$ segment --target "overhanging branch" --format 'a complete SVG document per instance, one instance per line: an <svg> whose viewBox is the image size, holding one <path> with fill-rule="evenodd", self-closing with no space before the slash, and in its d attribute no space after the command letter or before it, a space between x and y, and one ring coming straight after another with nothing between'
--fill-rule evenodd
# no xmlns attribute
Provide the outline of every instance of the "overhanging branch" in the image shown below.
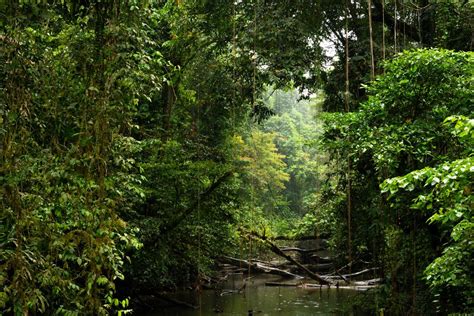
<svg viewBox="0 0 474 316"><path fill-rule="evenodd" d="M203 192L199 194L197 198L189 207L182 211L178 217L173 221L162 229L159 234L155 236L149 240L144 243L148 244L154 244L164 235L170 232L180 225L184 220L198 208L198 204L208 199L217 188L227 179L234 174L231 170L225 173L215 181Z"/></svg>

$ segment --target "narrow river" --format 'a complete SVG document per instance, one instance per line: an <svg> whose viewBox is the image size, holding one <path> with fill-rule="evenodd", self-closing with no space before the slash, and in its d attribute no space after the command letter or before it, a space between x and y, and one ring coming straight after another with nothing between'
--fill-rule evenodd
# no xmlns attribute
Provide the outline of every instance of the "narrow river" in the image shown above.
<svg viewBox="0 0 474 316"><path fill-rule="evenodd" d="M200 295L190 292L178 293L173 298L199 305L201 303L198 309L182 307L166 307L148 314L148 316L178 316L223 315L251 315L258 316L273 315L298 316L321 315L358 315L352 312L347 312L347 305L361 293L352 289L318 288L285 287L265 286L265 282L274 282L285 281L278 277L265 275L254 276L241 293L235 293L242 285L242 275L234 275L222 286L222 290L204 290Z"/></svg>

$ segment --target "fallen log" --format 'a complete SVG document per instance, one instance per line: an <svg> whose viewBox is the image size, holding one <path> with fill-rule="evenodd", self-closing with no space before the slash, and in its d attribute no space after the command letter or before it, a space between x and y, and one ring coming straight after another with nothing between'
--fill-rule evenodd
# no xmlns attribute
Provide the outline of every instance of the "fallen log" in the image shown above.
<svg viewBox="0 0 474 316"><path fill-rule="evenodd" d="M291 252L293 251L303 253L311 253L321 251L326 249L321 247L317 248L309 249L304 249L296 247L284 247L279 249L282 251L287 252Z"/></svg>
<svg viewBox="0 0 474 316"><path fill-rule="evenodd" d="M340 279L343 279L346 284L350 284L350 280L346 277L341 274L340 273L337 269L336 274L342 278Z"/></svg>
<svg viewBox="0 0 474 316"><path fill-rule="evenodd" d="M367 291L371 289L377 288L379 286L375 285L368 285L366 286L356 286L354 287L356 291Z"/></svg>
<svg viewBox="0 0 474 316"><path fill-rule="evenodd" d="M232 257L224 256L219 259L221 260L234 265L239 266L245 267L249 268L250 266L251 271L278 275L286 277L295 278L304 278L301 276L293 273L274 267L264 264L260 262L254 262L241 259L234 258Z"/></svg>
<svg viewBox="0 0 474 316"><path fill-rule="evenodd" d="M330 271L334 267L332 263L326 263L322 264L302 264L304 267L313 272L326 272ZM290 268L290 272L295 272L300 270L302 269L298 266L294 266Z"/></svg>
<svg viewBox="0 0 474 316"><path fill-rule="evenodd" d="M250 235L252 237L257 238L265 242L269 247L272 252L282 257L291 262L295 265L299 267L302 271L304 271L306 275L322 284L326 285L330 285L332 282L313 272L300 263L290 256L286 254L277 246L272 242L268 240L266 236L262 236L258 234L255 232L251 232Z"/></svg>
<svg viewBox="0 0 474 316"><path fill-rule="evenodd" d="M351 261L342 267L337 270L336 271L337 275L338 274L343 270L348 267L352 267L352 266L356 261L357 263L357 260L353 261L355 260Z"/></svg>
<svg viewBox="0 0 474 316"><path fill-rule="evenodd" d="M324 276L329 279L334 279L341 278L342 275L342 278L349 278L365 274L369 272L378 270L381 268L375 267L373 268L365 269L354 273L341 275L335 276Z"/></svg>
<svg viewBox="0 0 474 316"><path fill-rule="evenodd" d="M354 285L359 286L369 286L376 285L382 283L383 279L381 278L374 278L376 279L372 279L361 281L357 281L353 282Z"/></svg>
<svg viewBox="0 0 474 316"><path fill-rule="evenodd" d="M378 270L381 268L377 267L373 267L375 268L371 268L359 271L354 273L348 274L344 274L343 276L348 278L357 276L365 274L369 272Z"/></svg>
<svg viewBox="0 0 474 316"><path fill-rule="evenodd" d="M304 236L298 235L300 236L278 236L272 237L272 240L276 240L295 241L313 240L317 240L319 239L324 240L326 239L323 239L328 237L327 235L311 236Z"/></svg>
<svg viewBox="0 0 474 316"><path fill-rule="evenodd" d="M305 283L300 286L303 288L321 288L324 286L320 284Z"/></svg>
<svg viewBox="0 0 474 316"><path fill-rule="evenodd" d="M227 274L235 274L243 272L248 270L242 267L236 266L232 264L219 264L219 267L220 271L224 272Z"/></svg>
<svg viewBox="0 0 474 316"><path fill-rule="evenodd" d="M310 259L319 263L332 263L333 261L334 260L330 257L323 257L316 255L312 255L311 254Z"/></svg>

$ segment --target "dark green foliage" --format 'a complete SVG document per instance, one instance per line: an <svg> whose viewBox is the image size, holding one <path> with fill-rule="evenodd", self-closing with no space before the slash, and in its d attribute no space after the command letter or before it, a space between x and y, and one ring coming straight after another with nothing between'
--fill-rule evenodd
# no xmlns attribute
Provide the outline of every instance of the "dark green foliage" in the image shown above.
<svg viewBox="0 0 474 316"><path fill-rule="evenodd" d="M395 312L468 311L472 308L472 266L462 264L472 258L472 156L472 54L440 50L417 50L396 55L403 48L437 46L458 50L472 50L472 4L467 1L385 1L385 26L382 22L381 1L373 1L376 70L386 72L367 87L370 61L366 2L342 1L124 1L4 1L0 3L0 221L0 311L6 314L100 314L129 312L129 298L193 283L198 287L203 276L210 273L214 258L226 253L237 253L241 231L256 230L264 234L326 234L341 251L337 263L346 264L346 186L351 178L353 210L353 254L381 266L390 280L383 289L393 295L382 302ZM296 94L277 92L271 97L266 88L296 87L320 106L322 94L315 101L312 92L325 90L323 109L333 113L343 110L345 17L349 27L350 114L326 114L324 136L318 148L321 127L307 106L297 107ZM330 67L325 67L323 40L333 41L337 58ZM300 215L306 214L299 227L289 232ZM433 292L446 299L431 305ZM397 58L382 64L382 52ZM384 48L380 44L382 33L387 37ZM384 200L391 195L390 206Z"/></svg>
<svg viewBox="0 0 474 316"><path fill-rule="evenodd" d="M148 83L144 85L139 81L144 66L154 67L159 60L145 64L147 53L137 44L132 50L126 43L143 41L147 34L130 31L134 25L132 8L104 4L91 5L79 13L72 9L63 14L57 12L58 6L46 4L18 4L10 17L12 24L2 24L2 84L0 109L2 124L0 134L2 145L1 164L2 196L1 306L4 312L23 314L30 312L70 314L88 313L104 314L113 308L126 309L128 301L115 299L115 281L123 278L123 267L127 248L140 246L139 242L133 237L134 230L120 218L143 194L137 185L143 178L131 157L136 149L136 141L128 137L137 98L142 98L153 86ZM130 19L124 20L122 15L117 15L118 9L127 12ZM68 14L76 15L72 22Z"/></svg>
<svg viewBox="0 0 474 316"><path fill-rule="evenodd" d="M474 249L472 245L473 232L473 199L471 194L474 168L472 154L472 135L473 121L464 117L450 117L445 121L454 127L453 134L460 137L465 151L459 159L413 171L406 175L385 180L381 186L383 192L390 192L391 197L396 197L392 207L398 207L398 203L406 195L413 199L411 206L413 210L431 215L427 222L433 225L438 225L443 235L450 235L440 255L425 268L424 275L427 282L449 304L449 308L456 309L460 311L469 311L473 306L472 297L474 289L472 285L474 278L472 260ZM418 195L414 198L408 193L413 191ZM462 292L462 295L455 295Z"/></svg>
<svg viewBox="0 0 474 316"><path fill-rule="evenodd" d="M321 173L324 173L324 167L321 163L325 158L314 145L322 130L322 126L318 121L319 107L323 96L315 96L309 100L298 100L300 96L295 90L286 91L268 91L268 106L276 113L262 124L263 130L275 133L275 142L279 151L285 156L286 171L289 175L289 180L283 193L288 200L289 212L299 217L307 212L310 208L314 194L318 191L321 180Z"/></svg>
<svg viewBox="0 0 474 316"><path fill-rule="evenodd" d="M448 214L460 214L472 204L464 191L471 181L469 174L470 160L457 160L469 154L469 143L456 141L451 132L443 126L444 118L454 114L468 115L472 113L473 87L473 57L471 53L458 53L442 50L416 50L402 53L385 65L385 74L378 77L368 88L370 96L356 113L328 115L325 138L334 158L350 157L354 169L351 173L353 192L353 237L354 253L361 255L365 254L385 265L386 273L391 277L393 297L412 291L405 303L420 311L430 307L419 300L420 295L426 297L427 288L422 280L422 272L427 268L429 279L438 278L428 282L435 287L450 282L436 272L438 264L452 270L462 280L458 289L453 292L450 299L468 298L471 290L463 282L472 283L472 273L456 271L455 265L466 264L471 252L468 245L460 246L469 233L469 220L457 229L456 238L461 241L446 249L444 253L458 252L461 256L456 263L442 263L444 256L437 259L428 267L429 263L440 254L442 243L446 242L445 231L461 221L461 217ZM468 177L455 183L457 195L452 195L447 187L428 195L416 187L418 182L435 187L439 183L450 184L450 170ZM386 178L408 174L403 177L385 181L384 190L394 194L403 187L407 194L396 194L391 206L386 205L377 188ZM445 227L425 224L428 219L432 222L442 221L432 214L432 210L436 210L454 222ZM456 132L466 137L469 133L469 125ZM449 303L441 303L440 308L450 309ZM416 212L409 207L413 202L420 211ZM339 185L345 185L345 179L340 177ZM459 306L459 312L465 309L470 303L464 307ZM339 216L344 219L346 213L342 212ZM451 164L441 164L453 160ZM397 304L395 299L391 304Z"/></svg>

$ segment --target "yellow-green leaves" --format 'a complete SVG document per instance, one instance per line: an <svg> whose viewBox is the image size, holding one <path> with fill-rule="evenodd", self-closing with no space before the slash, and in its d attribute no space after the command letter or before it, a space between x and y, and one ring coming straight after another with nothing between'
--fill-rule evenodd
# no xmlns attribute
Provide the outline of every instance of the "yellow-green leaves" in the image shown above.
<svg viewBox="0 0 474 316"><path fill-rule="evenodd" d="M274 143L275 134L271 133L267 133L254 129L248 139L244 142L240 141L241 145L240 152L240 161L244 163L243 168L246 177L260 190L265 191L273 188L273 190L280 190L284 188L284 183L289 180L289 176L284 169L286 165L283 160L284 156L279 153Z"/></svg>

